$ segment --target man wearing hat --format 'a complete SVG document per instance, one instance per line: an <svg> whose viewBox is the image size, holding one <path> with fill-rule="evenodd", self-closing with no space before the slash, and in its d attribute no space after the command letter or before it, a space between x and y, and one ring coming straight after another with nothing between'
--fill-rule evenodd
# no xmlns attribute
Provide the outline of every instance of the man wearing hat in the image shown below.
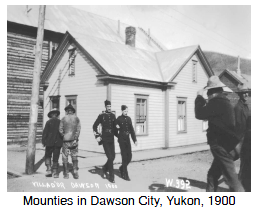
<svg viewBox="0 0 255 212"><path fill-rule="evenodd" d="M48 114L49 119L50 118L46 123L46 124L43 130L42 139L42 145L46 147L45 150L45 164L47 168L46 172L46 176L49 177L53 174L54 179L59 177L58 168L58 163L60 152L63 142L60 134L58 128L59 130L60 121L57 117L59 116L60 112L55 108L56 109L52 109ZM52 173L51 170L51 159L53 153L53 160Z"/></svg>
<svg viewBox="0 0 255 212"><path fill-rule="evenodd" d="M236 92L239 96L239 100L237 104L236 104L234 108L235 112L236 126L236 132L240 140L240 142L238 146L237 152L240 153L240 167L239 176L241 179L241 181L246 181L241 177L244 176L243 172L249 171L251 170L247 170L245 163L251 163L247 159L246 155L250 155L250 149L243 147L243 143L246 132L250 132L248 128L247 129L247 124L249 124L248 119L251 115L250 110L248 106L247 101L250 95L251 91L246 84L241 85L239 84ZM248 137L248 135L245 136Z"/></svg>
<svg viewBox="0 0 255 212"><path fill-rule="evenodd" d="M68 169L68 156L70 153L71 159L72 157L73 169L73 175L74 179L78 179L79 178L78 171L78 160L77 156L78 152L78 139L80 134L81 126L79 118L75 115L75 110L71 104L69 104L65 109L67 115L63 117L60 123L59 130L60 133L63 137L62 159L63 163L64 173L64 179L68 179L69 178Z"/></svg>
<svg viewBox="0 0 255 212"><path fill-rule="evenodd" d="M235 169L234 158L229 154L235 147L239 141L238 137L235 132L235 116L234 109L231 104L229 100L223 92L223 88L225 85L221 82L217 76L211 76L208 81L207 86L203 89L198 91L196 100L195 101L195 115L197 119L202 120L208 120L207 138L210 149L214 158L211 166L208 172L207 179L207 186L206 191L217 191L219 177L223 174L231 191L244 191L243 187L238 179L238 176ZM207 90L208 104L203 97L203 92Z"/></svg>
<svg viewBox="0 0 255 212"><path fill-rule="evenodd" d="M104 150L107 157L107 161L103 167L103 172L104 176L106 176L106 172L109 171L109 181L113 183L115 182L114 179L113 166L113 162L115 158L115 157L114 134L117 138L116 123L116 119L115 115L111 111L111 102L107 100L105 102L105 106L106 110L101 113L98 117L94 123L92 129L93 127L94 134L99 144L99 145L103 145ZM102 131L101 135L98 131L98 127L101 123Z"/></svg>
<svg viewBox="0 0 255 212"><path fill-rule="evenodd" d="M127 115L128 111L128 107L125 105L121 105L122 115L117 118L116 124L116 128L119 129L118 138L118 140L121 152L122 160L122 164L119 169L122 178L128 181L130 181L130 180L127 169L128 164L131 162L132 156L130 138L130 134L131 136L133 141L136 146L137 146L137 141L131 118Z"/></svg>

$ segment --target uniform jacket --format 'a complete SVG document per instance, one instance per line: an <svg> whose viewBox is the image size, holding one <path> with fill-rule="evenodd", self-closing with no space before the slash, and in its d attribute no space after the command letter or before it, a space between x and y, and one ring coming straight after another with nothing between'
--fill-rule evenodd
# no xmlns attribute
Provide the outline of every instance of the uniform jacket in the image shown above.
<svg viewBox="0 0 255 212"><path fill-rule="evenodd" d="M131 117L122 115L118 117L116 123L120 127L119 129L118 138L118 142L122 142L129 141L130 143L130 136L128 135L131 135L133 142L137 142L135 132L133 127Z"/></svg>
<svg viewBox="0 0 255 212"><path fill-rule="evenodd" d="M111 112L103 111L98 117L94 123L92 128L95 134L100 134L98 131L98 125L101 124L102 128L102 142L114 142L114 135L117 136L116 125L116 116Z"/></svg>
<svg viewBox="0 0 255 212"><path fill-rule="evenodd" d="M71 141L78 140L80 133L81 128L81 124L79 118L74 114L67 114L66 116L61 119L59 129L60 134L63 136L63 141L65 142Z"/></svg>
<svg viewBox="0 0 255 212"><path fill-rule="evenodd" d="M251 115L249 110L248 105L241 100L239 100L237 104L236 104L234 108L235 114L235 121L236 119L235 126L236 132L239 138L242 139L244 137L247 126L246 125L248 117Z"/></svg>
<svg viewBox="0 0 255 212"><path fill-rule="evenodd" d="M195 101L195 115L197 119L202 120L208 120L207 138L209 146L210 145L216 144L220 145L228 151L228 152L234 149L237 144L239 140L235 132L235 118L234 109L230 103L229 99L223 94L219 94L219 95L213 98L207 103L205 99L202 96L198 95Z"/></svg>
<svg viewBox="0 0 255 212"><path fill-rule="evenodd" d="M42 139L42 144L46 146L62 146L63 142L62 138L59 132L59 130L60 120L57 118L52 118L47 121L43 130Z"/></svg>

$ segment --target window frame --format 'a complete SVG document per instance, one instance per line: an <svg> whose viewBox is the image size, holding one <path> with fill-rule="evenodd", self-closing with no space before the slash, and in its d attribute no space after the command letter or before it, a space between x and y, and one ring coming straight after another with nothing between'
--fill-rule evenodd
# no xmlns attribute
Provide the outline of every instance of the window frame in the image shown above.
<svg viewBox="0 0 255 212"><path fill-rule="evenodd" d="M147 94L134 94L135 96L135 105L134 120L135 120L134 123L134 129L137 136L148 136L149 134L148 121L149 123L149 113L148 109L149 99L149 95ZM145 129L146 129L145 133L137 133L136 129L137 123L136 116L137 118L137 99L145 99L146 101L146 120Z"/></svg>
<svg viewBox="0 0 255 212"><path fill-rule="evenodd" d="M55 95L57 96L49 96L50 100L50 112L53 108L53 101L58 100L59 101L58 104L59 108L56 109L60 110L60 97L62 96L58 95Z"/></svg>
<svg viewBox="0 0 255 212"><path fill-rule="evenodd" d="M192 60L192 83L197 83L197 67L198 61L194 60ZM194 77L194 70L195 72L195 80ZM195 70L194 68L195 66Z"/></svg>
<svg viewBox="0 0 255 212"><path fill-rule="evenodd" d="M188 129L187 131L187 97L177 97L177 105L176 103L177 107L177 117L176 115L177 119L177 123L176 121L177 125L177 134L180 134L187 133ZM185 101L185 117L184 122L185 120L184 127L185 129L181 131L178 129L178 124L179 116L178 112L180 111L178 109L179 101Z"/></svg>
<svg viewBox="0 0 255 212"><path fill-rule="evenodd" d="M65 103L66 107L68 104L68 100L74 100L75 98L76 103L75 110L76 112L75 113L77 116L77 99L78 95L65 95L66 101L66 105Z"/></svg>
<svg viewBox="0 0 255 212"><path fill-rule="evenodd" d="M68 54L69 59L67 60L69 60L68 64L69 62L68 67L68 76L75 76L75 58L76 48L71 48L73 49L68 49L69 56ZM73 64L69 61L71 61L71 57L72 53L74 58L73 60ZM71 73L71 69L73 66L73 70Z"/></svg>

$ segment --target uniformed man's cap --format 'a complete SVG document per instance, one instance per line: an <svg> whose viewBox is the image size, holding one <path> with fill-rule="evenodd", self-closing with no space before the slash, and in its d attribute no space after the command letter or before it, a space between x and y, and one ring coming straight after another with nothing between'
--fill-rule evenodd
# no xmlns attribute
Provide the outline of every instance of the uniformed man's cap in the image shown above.
<svg viewBox="0 0 255 212"><path fill-rule="evenodd" d="M128 107L126 105L122 105L121 108L122 111L126 110Z"/></svg>
<svg viewBox="0 0 255 212"><path fill-rule="evenodd" d="M108 100L107 100L103 103L105 103L105 106L110 105L111 105L111 102Z"/></svg>

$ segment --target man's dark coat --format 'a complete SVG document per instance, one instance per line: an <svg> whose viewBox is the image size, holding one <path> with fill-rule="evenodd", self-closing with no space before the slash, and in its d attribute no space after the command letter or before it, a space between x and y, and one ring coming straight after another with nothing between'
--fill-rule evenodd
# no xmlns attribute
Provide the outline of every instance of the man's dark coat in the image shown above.
<svg viewBox="0 0 255 212"><path fill-rule="evenodd" d="M59 130L60 120L57 118L52 118L47 121L43 130L42 139L42 144L46 146L57 146L61 147L63 145L63 141L61 136L59 132Z"/></svg>
<svg viewBox="0 0 255 212"><path fill-rule="evenodd" d="M237 104L235 106L234 111L235 109L236 126L236 132L239 138L239 139L243 139L247 127L246 125L248 117L251 115L250 112L248 105L241 100L239 100Z"/></svg>
<svg viewBox="0 0 255 212"><path fill-rule="evenodd" d="M100 123L102 126L102 141L100 144L102 144L102 142L110 142L114 142L114 135L116 135L116 117L113 113L109 112L106 111L106 112L101 113L96 120L93 125L93 131L99 134L98 130L97 128Z"/></svg>
<svg viewBox="0 0 255 212"><path fill-rule="evenodd" d="M131 136L134 143L136 141L136 137L135 132L133 127L131 117L122 115L118 117L116 123L120 127L119 129L118 138L118 142L130 142L130 138L129 134L131 134Z"/></svg>
<svg viewBox="0 0 255 212"><path fill-rule="evenodd" d="M229 100L224 94L220 94L212 99L211 98L207 104L206 100L202 96L198 95L195 101L195 115L197 119L204 120L208 120L208 125L207 134L208 144L210 145L217 144L221 146L229 152L229 151L233 150L239 141L239 140L235 132L235 116L234 109Z"/></svg>

